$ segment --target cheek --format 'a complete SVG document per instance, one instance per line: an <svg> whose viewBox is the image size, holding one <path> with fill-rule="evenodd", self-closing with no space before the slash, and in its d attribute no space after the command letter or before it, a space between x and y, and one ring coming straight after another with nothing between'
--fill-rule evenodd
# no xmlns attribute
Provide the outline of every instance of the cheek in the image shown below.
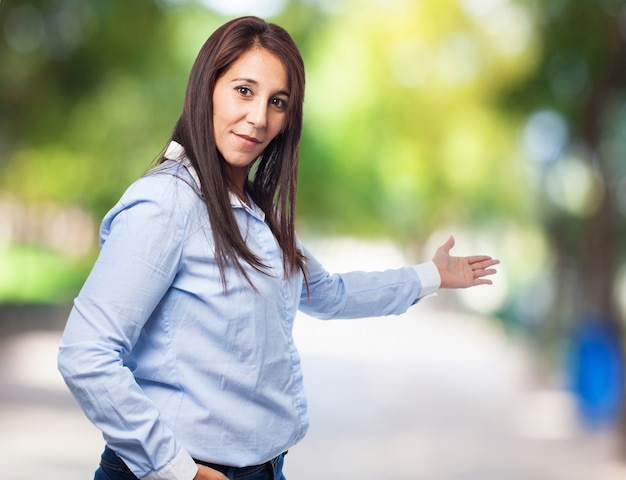
<svg viewBox="0 0 626 480"><path fill-rule="evenodd" d="M273 126L273 132L274 136L275 136L284 131L287 124L287 122L286 115L282 114L284 115L280 115L280 117L276 119L276 121Z"/></svg>
<svg viewBox="0 0 626 480"><path fill-rule="evenodd" d="M212 121L212 125L213 135L216 142L223 142L232 126L232 122L229 116L225 114L224 108L218 110L214 110Z"/></svg>
<svg viewBox="0 0 626 480"><path fill-rule="evenodd" d="M233 109L226 94L221 91L222 90L216 88L213 96L212 109L213 111L212 116L212 120L215 127L224 126L232 115L232 111Z"/></svg>

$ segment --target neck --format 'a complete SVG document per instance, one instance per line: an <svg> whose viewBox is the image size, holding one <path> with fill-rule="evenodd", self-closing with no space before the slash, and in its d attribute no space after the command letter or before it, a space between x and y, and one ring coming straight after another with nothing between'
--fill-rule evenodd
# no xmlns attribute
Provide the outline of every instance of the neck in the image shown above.
<svg viewBox="0 0 626 480"><path fill-rule="evenodd" d="M248 169L241 169L227 168L227 175L229 183L229 187L244 203L249 204L248 198L245 192L245 186L247 181Z"/></svg>
<svg viewBox="0 0 626 480"><path fill-rule="evenodd" d="M250 202L247 195L246 194L245 189L245 185L238 185L234 184L231 182L229 187L232 192L243 202L247 205L251 207Z"/></svg>

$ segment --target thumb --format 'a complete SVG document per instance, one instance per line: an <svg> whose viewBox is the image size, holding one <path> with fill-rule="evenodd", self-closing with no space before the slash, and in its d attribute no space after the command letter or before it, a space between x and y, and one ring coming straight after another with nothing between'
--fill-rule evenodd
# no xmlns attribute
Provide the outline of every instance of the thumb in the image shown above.
<svg viewBox="0 0 626 480"><path fill-rule="evenodd" d="M455 240L453 236L451 235L448 239L441 247L441 249L447 253L452 249L455 244Z"/></svg>

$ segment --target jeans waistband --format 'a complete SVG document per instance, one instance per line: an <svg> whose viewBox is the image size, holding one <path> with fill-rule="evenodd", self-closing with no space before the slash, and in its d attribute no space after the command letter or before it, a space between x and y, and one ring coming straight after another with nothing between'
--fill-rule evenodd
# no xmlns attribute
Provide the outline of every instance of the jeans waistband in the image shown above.
<svg viewBox="0 0 626 480"><path fill-rule="evenodd" d="M212 463L194 459L194 461L198 464L206 466L218 471L227 476L232 475L233 478L244 478L247 476L255 474L267 468L273 471L275 466L279 459L285 456L288 452L286 451L271 460L262 464L258 465L243 467L235 467Z"/></svg>

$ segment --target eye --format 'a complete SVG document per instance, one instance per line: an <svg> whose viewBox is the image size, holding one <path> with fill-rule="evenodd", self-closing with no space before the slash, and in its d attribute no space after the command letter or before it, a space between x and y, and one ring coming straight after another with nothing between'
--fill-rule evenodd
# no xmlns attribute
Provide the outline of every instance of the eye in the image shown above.
<svg viewBox="0 0 626 480"><path fill-rule="evenodd" d="M276 97L278 98L273 98L270 103L279 110L281 111L285 111L287 107L287 101L281 98Z"/></svg>
<svg viewBox="0 0 626 480"><path fill-rule="evenodd" d="M252 92L250 88L243 86L239 86L234 89L242 96L243 96L247 97L252 96Z"/></svg>

